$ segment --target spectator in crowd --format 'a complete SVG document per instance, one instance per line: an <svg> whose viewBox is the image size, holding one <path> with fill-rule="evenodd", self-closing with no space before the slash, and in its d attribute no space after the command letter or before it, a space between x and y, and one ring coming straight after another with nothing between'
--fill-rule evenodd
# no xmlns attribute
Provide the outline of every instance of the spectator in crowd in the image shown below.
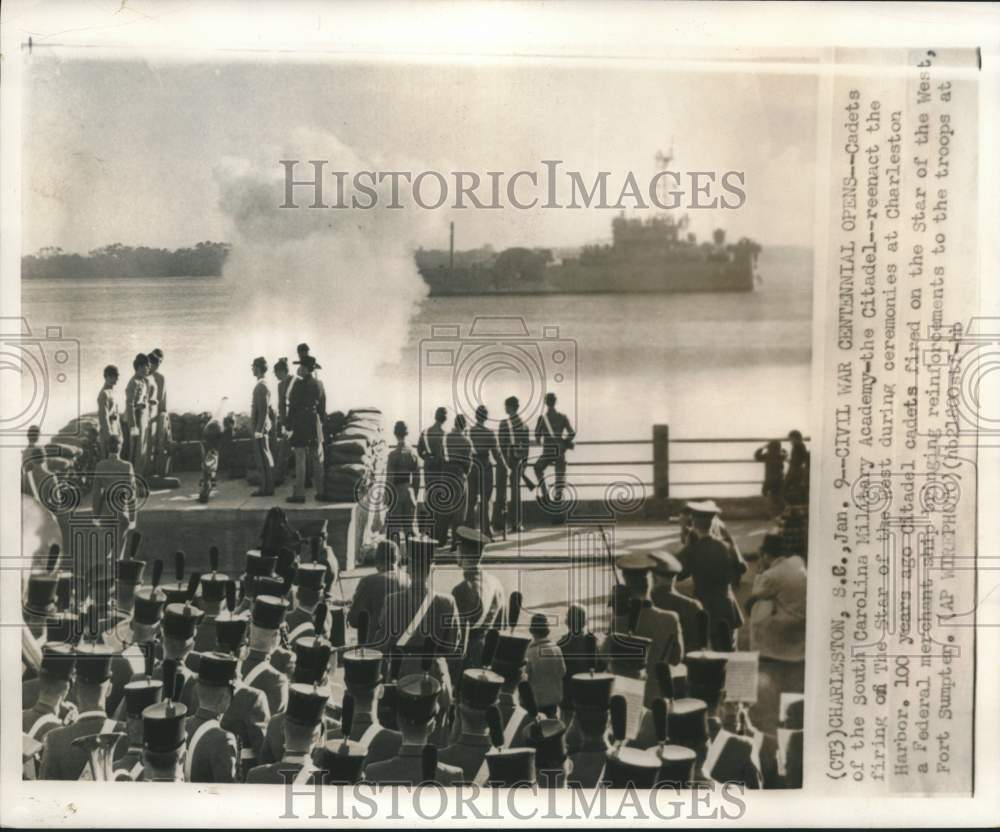
<svg viewBox="0 0 1000 832"><path fill-rule="evenodd" d="M783 494L786 504L793 505L808 505L809 483L810 453L799 430L792 430L788 436L791 446L788 468L784 479Z"/></svg>
<svg viewBox="0 0 1000 832"><path fill-rule="evenodd" d="M755 461L764 463L765 469L761 495L770 499L772 506L776 509L780 509L784 482L784 465L787 455L778 440L773 440L755 451L754 457Z"/></svg>
<svg viewBox="0 0 1000 832"><path fill-rule="evenodd" d="M550 640L550 629L547 617L543 614L537 613L532 616L529 630L532 640L526 651L526 675L532 689L539 712L551 718L556 718L558 707L564 697L563 682L566 672L566 668L562 651L559 646Z"/></svg>

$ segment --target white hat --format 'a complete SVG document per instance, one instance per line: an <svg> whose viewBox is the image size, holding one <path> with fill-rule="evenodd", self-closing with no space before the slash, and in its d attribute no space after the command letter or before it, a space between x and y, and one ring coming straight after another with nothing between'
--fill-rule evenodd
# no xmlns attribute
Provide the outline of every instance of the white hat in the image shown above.
<svg viewBox="0 0 1000 832"><path fill-rule="evenodd" d="M686 509L692 513L709 514L721 514L721 510L713 500L705 500L703 501L692 501L686 503Z"/></svg>

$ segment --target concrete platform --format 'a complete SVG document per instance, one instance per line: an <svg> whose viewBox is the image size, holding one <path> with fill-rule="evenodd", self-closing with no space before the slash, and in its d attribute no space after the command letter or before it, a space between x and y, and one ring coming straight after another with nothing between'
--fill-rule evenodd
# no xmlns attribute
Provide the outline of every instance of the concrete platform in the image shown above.
<svg viewBox="0 0 1000 832"><path fill-rule="evenodd" d="M329 540L343 570L354 568L368 518L366 509L354 503L317 502L309 490L306 504L290 504L285 501L292 489L286 484L271 497L251 497L252 489L244 480L220 480L207 505L198 502L198 473L180 473L181 488L152 491L139 510L137 527L144 537L140 555L145 560L165 559L166 575L170 574L173 553L179 549L185 551L190 572L207 570L209 546L219 546L221 570L233 576L242 573L246 550L258 547L265 517L271 506L279 506L285 510L291 526L296 529L315 521L327 519Z"/></svg>

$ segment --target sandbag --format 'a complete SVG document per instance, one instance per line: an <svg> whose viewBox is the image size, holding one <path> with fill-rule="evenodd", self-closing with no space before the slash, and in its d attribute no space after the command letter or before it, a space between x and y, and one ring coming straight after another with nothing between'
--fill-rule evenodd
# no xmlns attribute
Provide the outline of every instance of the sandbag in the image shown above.
<svg viewBox="0 0 1000 832"><path fill-rule="evenodd" d="M364 415L374 416L380 418L384 415L380 409L373 407L359 407L350 409L347 414L348 418L353 416Z"/></svg>
<svg viewBox="0 0 1000 832"><path fill-rule="evenodd" d="M44 453L46 457L58 457L73 460L82 455L83 451L80 445L69 442L58 442L52 441L44 447Z"/></svg>
<svg viewBox="0 0 1000 832"><path fill-rule="evenodd" d="M330 475L356 481L365 475L369 469L366 466L358 464L340 464L330 468Z"/></svg>
<svg viewBox="0 0 1000 832"><path fill-rule="evenodd" d="M368 443L360 439L336 439L327 446L330 451L346 455L363 456L368 452Z"/></svg>
<svg viewBox="0 0 1000 832"><path fill-rule="evenodd" d="M365 445L372 444L374 438L372 434L368 432L359 430L352 428L348 428L347 430L335 436L334 442L342 442L353 441L362 443Z"/></svg>
<svg viewBox="0 0 1000 832"><path fill-rule="evenodd" d="M324 453L327 465L360 464L366 468L370 467L372 460L370 456L366 454L360 457L352 453L346 453L339 451L333 451L328 448Z"/></svg>

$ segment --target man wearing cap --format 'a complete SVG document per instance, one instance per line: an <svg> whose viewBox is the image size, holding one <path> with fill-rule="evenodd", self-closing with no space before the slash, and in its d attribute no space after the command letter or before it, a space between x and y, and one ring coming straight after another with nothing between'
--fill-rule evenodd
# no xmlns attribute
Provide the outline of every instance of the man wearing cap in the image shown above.
<svg viewBox="0 0 1000 832"><path fill-rule="evenodd" d="M420 435L417 446L417 453L424 464L424 478L425 502L434 524L434 539L440 542L447 535L448 513L439 503L447 502L448 487L442 484L444 466L447 459L446 434L444 427L448 414L447 408L439 407L435 410L433 424L426 428Z"/></svg>
<svg viewBox="0 0 1000 832"><path fill-rule="evenodd" d="M124 726L107 716L106 704L110 686L110 669L112 654L110 649L102 645L86 644L77 648L75 665L76 671L75 694L79 715L76 721L70 725L52 729L45 736L39 780L79 780L88 764L88 754L80 747L74 745L74 740L88 735L123 730ZM124 754L127 744L120 741L113 755L115 759Z"/></svg>
<svg viewBox="0 0 1000 832"><path fill-rule="evenodd" d="M143 764L143 725L142 714L145 709L161 701L163 693L163 682L158 680L145 679L129 682L125 687L125 710L128 739L128 747L125 753L116 763L115 768L126 776L115 779L142 780Z"/></svg>
<svg viewBox="0 0 1000 832"><path fill-rule="evenodd" d="M225 596L227 586L230 580L227 574L214 571L202 576L200 583L201 589L200 605L204 615L197 628L193 649L197 653L213 652L219 649L215 624L215 619L221 611Z"/></svg>
<svg viewBox="0 0 1000 832"><path fill-rule="evenodd" d="M253 390L250 417L253 434L254 456L261 486L251 496L272 496L274 492L273 475L272 470L274 463L269 444L269 437L272 426L271 419L270 390L265 379L268 368L267 360L261 356L254 359L252 363L252 372L257 381Z"/></svg>
<svg viewBox="0 0 1000 832"><path fill-rule="evenodd" d="M544 478L546 467L555 466L555 475L554 499L557 503L561 501L565 482L566 458L566 451L572 448L575 433L567 417L556 409L556 395L550 392L545 395L545 411L540 415L535 428L535 441L542 445L543 451L533 466L543 499L548 500L549 494Z"/></svg>
<svg viewBox="0 0 1000 832"><path fill-rule="evenodd" d="M327 563L314 561L309 563L301 563L297 565L293 579L293 595L294 605L285 618L288 634L288 642L293 645L300 638L315 634L314 620L315 610L323 595L328 569Z"/></svg>
<svg viewBox="0 0 1000 832"><path fill-rule="evenodd" d="M713 643L712 647L717 650L732 651L735 647L736 632L745 620L733 593L746 569L746 565L735 546L728 546L712 534L712 521L721 512L713 500L687 503L692 519L692 525L686 544L678 555L683 570L676 580L683 580L690 576L694 583L694 595L703 606L710 619L710 633L717 633L720 625L725 625L732 630L732 643L725 644Z"/></svg>
<svg viewBox="0 0 1000 832"><path fill-rule="evenodd" d="M429 675L420 673L405 676L398 681L397 717L402 741L397 757L367 764L365 768L365 780L377 785L417 785L423 781L423 760L424 748L433 732L438 714L441 683ZM438 760L433 781L443 786L452 785L463 780L462 769Z"/></svg>
<svg viewBox="0 0 1000 832"><path fill-rule="evenodd" d="M182 782L181 760L185 748L187 709L183 704L165 701L147 707L143 712L143 780L161 782Z"/></svg>
<svg viewBox="0 0 1000 832"><path fill-rule="evenodd" d="M466 433L466 419L464 415L456 414L452 428L445 438L445 446L446 458L443 470L443 476L447 482L452 504L448 514L447 531L451 539L452 551L456 551L458 546L457 531L458 527L465 522L468 506L469 475L472 469L472 459L473 447ZM442 546L446 541L439 536L438 541Z"/></svg>
<svg viewBox="0 0 1000 832"><path fill-rule="evenodd" d="M573 720L567 731L567 740L571 754L572 770L572 785L590 789L596 786L603 771L608 750L608 711L614 685L615 676L609 673L598 673L586 672L573 675L569 681L570 696L573 708Z"/></svg>
<svg viewBox="0 0 1000 832"><path fill-rule="evenodd" d="M257 766L249 771L245 782L269 784L308 783L315 782L316 770L312 762L312 753L322 735L322 723L330 693L329 688L294 683L288 690L288 706L283 724L284 736L284 751L281 761Z"/></svg>
<svg viewBox="0 0 1000 832"><path fill-rule="evenodd" d="M519 400L512 395L505 400L505 410L508 416L500 424L498 432L498 441L508 474L508 480L498 488L497 501L505 506L509 505L511 530L515 532L523 531L523 520L521 496L521 482L527 462L530 440L529 430L519 415ZM509 501L506 493L509 484ZM504 524L508 522L505 517Z"/></svg>
<svg viewBox="0 0 1000 832"><path fill-rule="evenodd" d="M386 533L389 538L395 540L403 540L416 534L417 504L417 496L420 486L420 470L419 459L407 442L408 429L405 422L397 421L394 426L395 446L388 454L386 465L386 482L390 490L392 501L386 516Z"/></svg>
<svg viewBox="0 0 1000 832"><path fill-rule="evenodd" d="M469 436L473 450L473 466L469 480L469 491L468 510L465 521L466 525L476 528L486 537L492 537L490 506L495 482L493 462L496 466L496 478L506 477L507 473L499 445L496 433L486 425L488 410L485 405L480 404L476 409L475 418L476 422L470 429Z"/></svg>
<svg viewBox="0 0 1000 832"><path fill-rule="evenodd" d="M114 393L114 388L119 379L119 369L113 365L107 365L103 372L104 383L97 397L97 403L99 434L99 459L105 458L108 452L108 440L112 435L121 438L121 428L118 403Z"/></svg>
<svg viewBox="0 0 1000 832"><path fill-rule="evenodd" d="M671 664L678 664L684 655L684 643L678 614L655 607L649 597L650 589L650 573L659 562L649 554L644 552L621 555L615 563L621 572L628 597L628 608L616 610L614 633L627 634L649 640L645 658L646 674L644 698L644 707L651 707L653 700L663 697L654 668L660 662L665 661ZM629 612L638 606L638 615L633 628L629 633ZM616 648L610 637L602 646L602 653Z"/></svg>
<svg viewBox="0 0 1000 832"><path fill-rule="evenodd" d="M67 709L66 697L69 691L73 675L75 658L73 650L69 645L55 643L43 645L42 658L37 681L37 698L33 705L22 711L22 731L23 735L37 742L43 742L49 732L73 721L77 718L76 708ZM34 766L32 762L32 773L34 776Z"/></svg>
<svg viewBox="0 0 1000 832"><path fill-rule="evenodd" d="M456 655L459 640L457 607L451 595L445 595L434 592L429 581L435 543L426 537L408 540L409 569L411 584L409 588L388 597L372 644L376 649L386 652L397 646L404 656L401 672L405 675L421 666L428 643L432 646L434 654L431 664L431 673L439 681L440 713L442 719L452 701L447 660Z"/></svg>
<svg viewBox="0 0 1000 832"><path fill-rule="evenodd" d="M483 765L486 753L491 747L486 711L492 705L496 704L504 678L493 671L481 668L469 668L462 672L458 709L460 718L461 732L457 739L438 754L438 762L461 769L464 782L472 782Z"/></svg>
<svg viewBox="0 0 1000 832"><path fill-rule="evenodd" d="M283 599L268 595L258 595L254 600L249 639L249 649L241 667L241 676L244 684L264 692L267 698L269 711L272 716L284 711L288 700L288 678L271 664L271 658L279 644L279 630L284 619L287 604Z"/></svg>
<svg viewBox="0 0 1000 832"><path fill-rule="evenodd" d="M201 610L188 604L169 604L165 607L161 626L163 655L163 659L174 659L177 663L177 675L184 680L179 701L187 707L189 714L194 712L196 705L195 685L197 678L186 662L194 646L195 634L204 615ZM162 678L162 663L154 670L153 679Z"/></svg>
<svg viewBox="0 0 1000 832"><path fill-rule="evenodd" d="M375 558L376 572L362 577L356 588L346 622L357 630L362 614L366 612L370 622L379 622L382 617L386 600L390 595L409 589L409 577L398 566L398 545L392 540L382 540L377 544Z"/></svg>
<svg viewBox="0 0 1000 832"><path fill-rule="evenodd" d="M147 356L150 368L148 379L151 391L149 459L148 472L152 475L162 478L169 476L170 470L169 448L171 439L169 415L166 396L165 378L161 371L164 355L163 350L156 346Z"/></svg>
<svg viewBox="0 0 1000 832"><path fill-rule="evenodd" d="M295 479L293 495L286 500L292 503L305 503L306 467L310 466L318 500L322 497L324 484L323 457L323 422L325 418L325 393L321 382L314 377L314 371L320 368L314 357L305 354L298 362L298 381L289 388L288 420L292 433L290 443L295 455Z"/></svg>
<svg viewBox="0 0 1000 832"><path fill-rule="evenodd" d="M126 407L122 416L123 434L126 438L124 458L131 463L140 476L144 473L148 429L150 386L147 380L150 369L147 355L139 352L133 361L134 374L126 386Z"/></svg>
<svg viewBox="0 0 1000 832"><path fill-rule="evenodd" d="M238 663L235 657L222 653L205 653L199 657L196 687L198 707L187 721L187 748L184 764L184 782L213 783L237 783L239 755L236 737L219 724L232 703Z"/></svg>
<svg viewBox="0 0 1000 832"><path fill-rule="evenodd" d="M654 584L650 592L650 599L657 608L676 613L679 619L686 652L706 649L707 645L701 643L701 626L698 618L705 613L700 602L676 590L676 578L683 570L681 563L673 554L665 551L651 553L658 563L652 572Z"/></svg>
<svg viewBox="0 0 1000 832"><path fill-rule="evenodd" d="M479 666L484 636L489 629L499 622L505 611L505 600L503 587L499 580L481 568L481 561L486 547L491 541L485 534L475 528L460 527L456 530L459 546L459 565L463 571L463 580L451 590L459 616L460 636L463 644L461 669Z"/></svg>

